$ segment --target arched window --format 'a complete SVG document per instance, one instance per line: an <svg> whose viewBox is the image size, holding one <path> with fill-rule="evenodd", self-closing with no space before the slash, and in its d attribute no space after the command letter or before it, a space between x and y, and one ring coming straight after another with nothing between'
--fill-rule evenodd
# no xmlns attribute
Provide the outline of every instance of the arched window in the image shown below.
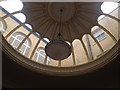
<svg viewBox="0 0 120 90"><path fill-rule="evenodd" d="M25 37L26 36L22 33L17 32L13 34L9 40L9 43L12 45L10 46L14 46L12 47L16 49L20 44ZM22 45L20 49L19 48L20 53L26 56L28 55L29 51L31 44L30 46L30 42L29 38L27 39L26 40Z"/></svg>
<svg viewBox="0 0 120 90"><path fill-rule="evenodd" d="M0 6L1 6L10 13L11 13L22 10L23 8L23 4L21 0L3 0L5 1L0 1Z"/></svg>
<svg viewBox="0 0 120 90"><path fill-rule="evenodd" d="M106 38L106 37L105 33L102 29L99 28L95 29L93 32L92 30L92 34L97 40L99 42Z"/></svg>
<svg viewBox="0 0 120 90"><path fill-rule="evenodd" d="M7 28L7 25L5 21L3 19L2 21L0 17L0 33L2 33L3 34Z"/></svg>
<svg viewBox="0 0 120 90"><path fill-rule="evenodd" d="M35 57L35 61L40 63L44 63L44 62L46 55L45 51L43 47L41 47L37 49ZM50 58L48 56L46 64L49 64L50 60Z"/></svg>
<svg viewBox="0 0 120 90"><path fill-rule="evenodd" d="M3 33L4 33L3 24L1 20L0 22L0 32Z"/></svg>

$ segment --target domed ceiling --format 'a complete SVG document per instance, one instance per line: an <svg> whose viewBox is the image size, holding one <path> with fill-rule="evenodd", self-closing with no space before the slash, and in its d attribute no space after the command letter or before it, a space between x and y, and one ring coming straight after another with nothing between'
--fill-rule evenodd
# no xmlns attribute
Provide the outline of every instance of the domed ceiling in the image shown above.
<svg viewBox="0 0 120 90"><path fill-rule="evenodd" d="M119 39L119 30L118 25L120 25L120 19L118 15L118 11L120 10L118 3L108 2L105 3L101 2L22 2L19 0L9 0L7 1L3 1L0 5L3 11L0 14L0 31L3 36L3 40L2 44L3 46L3 50L7 52L10 56L14 60L20 64L30 69L32 69L38 72L41 72L49 74L64 75L73 75L85 73L96 69L101 67L111 61L111 57L113 60L113 54L117 52L118 48L117 47ZM109 6L109 12L106 8L107 3L112 6ZM9 6L13 8L9 8ZM106 14L105 9L107 12Z"/></svg>
<svg viewBox="0 0 120 90"><path fill-rule="evenodd" d="M62 35L62 39L63 39L66 41L72 42L75 39L79 39L81 40L83 35L86 34L90 34L91 32L91 28L96 25L97 25L98 21L97 20L99 16L103 14L103 13L101 10L101 6L102 2L86 2L88 3L76 2L77 3L73 2L51 2L47 3L41 2L33 2L25 3L24 1L24 6L22 11L21 12L25 14L27 18L26 22L31 24L34 32L38 32L42 38L47 38L51 41L55 39L56 39L57 36L59 32L59 28ZM62 19L60 23L60 12L61 8L63 10L62 15Z"/></svg>

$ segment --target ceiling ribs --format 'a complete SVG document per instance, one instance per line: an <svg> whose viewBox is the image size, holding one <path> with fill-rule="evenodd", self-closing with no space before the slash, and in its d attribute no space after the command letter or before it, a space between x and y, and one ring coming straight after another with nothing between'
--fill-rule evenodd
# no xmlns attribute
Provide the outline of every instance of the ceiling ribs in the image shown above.
<svg viewBox="0 0 120 90"><path fill-rule="evenodd" d="M79 38L82 38L80 37L79 32L75 25L74 24L73 22L72 24L73 21L70 22L72 23L70 24L73 29L73 30ZM83 39L80 39L81 43L82 45L84 50L87 57L88 61L90 61L89 55L87 51L87 49L83 41L81 40ZM75 27L75 31L74 29Z"/></svg>

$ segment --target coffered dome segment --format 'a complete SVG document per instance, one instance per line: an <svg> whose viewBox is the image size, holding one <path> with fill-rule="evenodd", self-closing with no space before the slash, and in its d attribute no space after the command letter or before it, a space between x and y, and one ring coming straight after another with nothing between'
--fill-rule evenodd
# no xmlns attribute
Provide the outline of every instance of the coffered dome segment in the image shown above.
<svg viewBox="0 0 120 90"><path fill-rule="evenodd" d="M33 30L34 32L38 32L41 36L41 38L47 38L51 41L55 40L58 35L60 29L60 32L64 41L68 41L71 42L75 39L79 39L81 40L83 35L86 34L90 34L91 32L91 28L97 24L98 23L97 20L99 16L103 14L101 10L101 6L102 2L86 2L88 3L80 2L60 2L48 2L50 3L38 2L40 3L36 2L32 3L28 2L24 2L24 7L22 11L26 16L27 18L26 22L31 24L33 26ZM64 11L62 12L61 23L60 21L60 10ZM61 27L61 29L59 28Z"/></svg>

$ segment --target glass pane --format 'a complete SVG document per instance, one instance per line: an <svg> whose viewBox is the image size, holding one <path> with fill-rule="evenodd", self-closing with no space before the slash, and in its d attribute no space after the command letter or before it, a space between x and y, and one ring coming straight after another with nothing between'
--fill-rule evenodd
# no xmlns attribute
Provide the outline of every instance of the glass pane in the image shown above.
<svg viewBox="0 0 120 90"><path fill-rule="evenodd" d="M39 63L44 63L44 62L46 55L46 54L43 48L39 48L36 53L35 57L35 61ZM51 58L47 57L47 61L46 64L49 64L50 63L50 59Z"/></svg>
<svg viewBox="0 0 120 90"><path fill-rule="evenodd" d="M8 42L11 44L13 41L14 39L15 38L11 37Z"/></svg>
<svg viewBox="0 0 120 90"><path fill-rule="evenodd" d="M21 53L24 55L25 50L26 46L24 45L22 45L20 49Z"/></svg>
<svg viewBox="0 0 120 90"><path fill-rule="evenodd" d="M45 58L40 55L42 54L38 53L37 56L37 62L42 63L44 63Z"/></svg>
<svg viewBox="0 0 120 90"><path fill-rule="evenodd" d="M45 51L41 50L40 50L40 55L45 58L45 54L46 56Z"/></svg>
<svg viewBox="0 0 120 90"><path fill-rule="evenodd" d="M27 56L29 53L29 49L31 49L27 47L27 48L24 55Z"/></svg>
<svg viewBox="0 0 120 90"><path fill-rule="evenodd" d="M22 41L25 37L20 35L15 37L20 41Z"/></svg>
<svg viewBox="0 0 120 90"><path fill-rule="evenodd" d="M14 46L17 47L18 47L20 43L19 41L15 40L13 44L13 48Z"/></svg>
<svg viewBox="0 0 120 90"><path fill-rule="evenodd" d="M97 40L99 41L103 40L106 36L105 37L105 33L103 33L96 37Z"/></svg>

